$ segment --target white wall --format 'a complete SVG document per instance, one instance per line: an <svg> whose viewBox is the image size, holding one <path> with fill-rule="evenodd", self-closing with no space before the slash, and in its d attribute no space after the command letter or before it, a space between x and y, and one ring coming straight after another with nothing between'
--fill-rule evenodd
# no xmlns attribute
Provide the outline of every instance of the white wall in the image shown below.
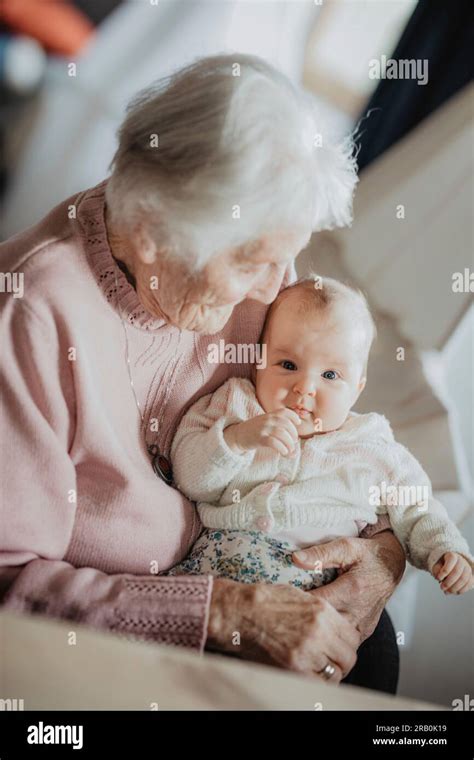
<svg viewBox="0 0 474 760"><path fill-rule="evenodd" d="M474 698L474 641L473 592L459 596L446 596L440 590L437 582L426 573L419 573L416 595L416 613L414 634L409 648L400 647L401 663L401 674L398 693L402 696L423 699L452 708L452 701L467 694ZM474 515L459 526L472 547L474 544Z"/></svg>
<svg viewBox="0 0 474 760"><path fill-rule="evenodd" d="M456 420L465 453L471 481L474 481L474 376L474 307L472 305L441 353L446 387L455 409Z"/></svg>

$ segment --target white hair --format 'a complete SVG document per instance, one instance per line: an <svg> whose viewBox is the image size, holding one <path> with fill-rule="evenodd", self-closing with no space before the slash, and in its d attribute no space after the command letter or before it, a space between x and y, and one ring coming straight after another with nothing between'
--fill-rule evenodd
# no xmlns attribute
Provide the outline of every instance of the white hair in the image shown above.
<svg viewBox="0 0 474 760"><path fill-rule="evenodd" d="M227 249L252 243L269 233L298 234L348 225L352 219L352 197L357 178L352 138L334 146L322 129L314 102L308 94L297 88L279 71L257 56L234 53L202 58L140 92L128 106L126 117L118 132L119 145L111 165L113 172L107 184L106 197L113 223L125 227L140 219L146 226L152 238L188 260L191 267L199 268L215 254Z"/></svg>

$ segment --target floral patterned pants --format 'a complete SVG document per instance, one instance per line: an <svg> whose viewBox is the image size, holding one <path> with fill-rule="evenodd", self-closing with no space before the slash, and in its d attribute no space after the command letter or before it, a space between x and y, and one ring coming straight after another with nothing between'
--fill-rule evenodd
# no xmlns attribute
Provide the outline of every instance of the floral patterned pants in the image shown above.
<svg viewBox="0 0 474 760"><path fill-rule="evenodd" d="M335 568L325 569L319 572L304 570L293 564L291 557L293 550L288 543L279 541L263 532L256 531L203 529L204 531L195 543L187 557L163 575L206 574L227 578L245 583L287 583L304 590L314 589L330 582L339 575Z"/></svg>

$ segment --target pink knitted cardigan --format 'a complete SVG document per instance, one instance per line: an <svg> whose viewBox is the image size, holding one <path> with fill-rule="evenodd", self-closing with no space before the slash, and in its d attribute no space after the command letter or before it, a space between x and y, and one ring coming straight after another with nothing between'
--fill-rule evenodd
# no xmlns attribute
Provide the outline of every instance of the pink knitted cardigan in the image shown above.
<svg viewBox="0 0 474 760"><path fill-rule="evenodd" d="M222 339L229 343L256 343L268 307L250 299L238 305L221 333L205 337L170 326L146 312L110 252L104 219L105 181L62 202L35 226L15 236L0 246L1 271L23 276L24 297L1 293L0 328L2 350L1 377L1 462L0 585L3 607L14 611L37 612L142 639L204 650L212 584L211 576L160 577L160 573L182 560L202 529L193 504L154 475L144 443L144 429L148 443L156 442L167 455L180 417L197 398L216 389L231 375L249 377L248 365L210 364L207 360L207 346ZM125 340L120 313L126 324L133 381L145 420L142 425L130 385L126 363ZM286 272L282 287L294 279L293 267Z"/></svg>

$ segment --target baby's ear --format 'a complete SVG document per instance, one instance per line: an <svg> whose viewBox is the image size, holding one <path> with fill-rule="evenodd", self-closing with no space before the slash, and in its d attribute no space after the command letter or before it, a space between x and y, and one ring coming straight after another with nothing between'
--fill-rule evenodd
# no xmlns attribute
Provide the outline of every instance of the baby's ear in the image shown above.
<svg viewBox="0 0 474 760"><path fill-rule="evenodd" d="M364 389L366 385L367 380L366 376L362 376L360 380L358 386L358 391L359 395L361 394Z"/></svg>

